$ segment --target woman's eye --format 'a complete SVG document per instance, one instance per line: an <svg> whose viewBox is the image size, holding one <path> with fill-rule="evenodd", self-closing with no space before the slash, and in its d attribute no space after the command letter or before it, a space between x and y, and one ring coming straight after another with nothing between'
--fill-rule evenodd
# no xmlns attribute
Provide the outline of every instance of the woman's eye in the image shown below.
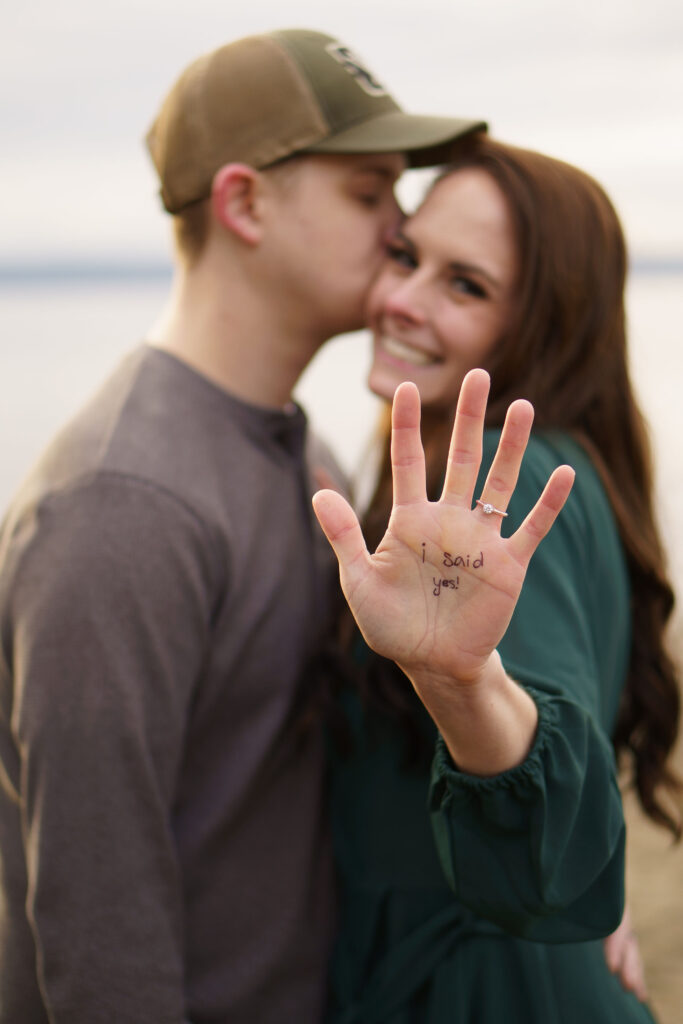
<svg viewBox="0 0 683 1024"><path fill-rule="evenodd" d="M474 296L480 298L486 298L486 291L476 282L470 278L460 275L456 275L451 281L451 287L456 291L463 294Z"/></svg>
<svg viewBox="0 0 683 1024"><path fill-rule="evenodd" d="M414 255L407 249L400 245L390 242L387 246L387 254L389 259L393 262L401 266L413 269L417 264Z"/></svg>

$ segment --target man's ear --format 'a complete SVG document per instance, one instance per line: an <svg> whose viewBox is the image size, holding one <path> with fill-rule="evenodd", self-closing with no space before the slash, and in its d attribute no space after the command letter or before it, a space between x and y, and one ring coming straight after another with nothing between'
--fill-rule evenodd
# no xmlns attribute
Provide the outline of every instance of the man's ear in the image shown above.
<svg viewBox="0 0 683 1024"><path fill-rule="evenodd" d="M249 245L257 245L262 238L261 205L261 182L259 172L246 164L231 163L221 167L213 177L211 199L213 215L221 224Z"/></svg>

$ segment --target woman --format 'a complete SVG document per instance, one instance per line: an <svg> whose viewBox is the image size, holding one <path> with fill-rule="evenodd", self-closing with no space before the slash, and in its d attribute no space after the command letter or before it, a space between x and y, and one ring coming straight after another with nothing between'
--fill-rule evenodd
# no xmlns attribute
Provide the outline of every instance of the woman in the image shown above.
<svg viewBox="0 0 683 1024"><path fill-rule="evenodd" d="M393 511L388 456L365 525L370 557L354 514L339 495L323 491L314 499L317 515L339 559L345 596L368 644L362 692L343 691L344 731L333 770L333 807L341 892L341 933L333 964L331 1021L347 1023L651 1022L649 1011L608 971L600 939L617 926L622 910L624 826L613 751L629 753L641 803L652 819L679 831L658 790L675 782L665 763L677 732L678 693L661 637L673 603L652 513L651 478L644 431L627 376L623 301L626 255L618 219L601 189L581 172L557 161L480 138L433 188L423 205L397 235L368 305L376 346L369 382L375 392L393 400ZM427 477L419 438L419 390ZM449 459L450 421L460 392ZM527 445L533 410L537 425Z"/></svg>

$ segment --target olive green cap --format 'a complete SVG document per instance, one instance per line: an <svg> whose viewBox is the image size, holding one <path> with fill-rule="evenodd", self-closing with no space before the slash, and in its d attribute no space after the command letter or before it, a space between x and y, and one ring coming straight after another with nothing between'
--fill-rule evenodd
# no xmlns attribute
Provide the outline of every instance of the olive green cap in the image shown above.
<svg viewBox="0 0 683 1024"><path fill-rule="evenodd" d="M447 161L452 142L464 135L487 128L483 121L406 114L364 64L345 44L322 32L292 29L251 36L228 44L195 60L181 75L167 95L145 139L161 183L162 202L171 214L210 195L213 176L222 165L239 161L259 170L298 153L348 154L390 152L405 152L410 166L426 166Z"/></svg>

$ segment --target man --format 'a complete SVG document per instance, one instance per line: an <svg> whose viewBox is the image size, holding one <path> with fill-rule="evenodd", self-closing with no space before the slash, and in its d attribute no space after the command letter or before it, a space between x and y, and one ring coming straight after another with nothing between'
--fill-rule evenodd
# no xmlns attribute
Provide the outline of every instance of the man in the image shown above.
<svg viewBox="0 0 683 1024"><path fill-rule="evenodd" d="M319 1020L332 919L329 855L321 818L322 755L318 733L298 729L297 684L325 626L326 565L311 519L303 413L289 402L292 386L316 350L330 335L360 327L365 290L381 259L383 239L399 217L392 187L406 160L429 163L443 146L479 124L407 116L346 47L327 36L297 29L240 40L200 59L184 72L167 97L148 138L166 209L175 216L177 273L169 307L149 343L134 351L52 446L11 509L0 540L0 878L4 911L0 923L0 1024L203 1024L305 1024Z"/></svg>

